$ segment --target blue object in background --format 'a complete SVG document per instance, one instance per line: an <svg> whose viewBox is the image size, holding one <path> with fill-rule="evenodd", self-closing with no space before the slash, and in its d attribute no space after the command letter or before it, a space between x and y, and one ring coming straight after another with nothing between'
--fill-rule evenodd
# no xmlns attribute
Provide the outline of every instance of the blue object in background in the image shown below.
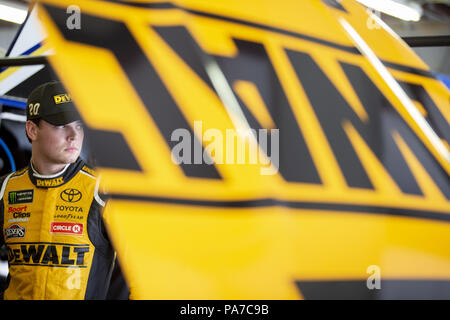
<svg viewBox="0 0 450 320"><path fill-rule="evenodd" d="M444 83L447 87L448 88L450 89L450 77L442 74L437 74L437 78Z"/></svg>
<svg viewBox="0 0 450 320"><path fill-rule="evenodd" d="M13 100L15 99L10 99L2 97L0 97L0 104L6 105L10 107L13 107L21 109L26 109L26 102L19 101Z"/></svg>
<svg viewBox="0 0 450 320"><path fill-rule="evenodd" d="M11 172L12 172L16 171L16 167L14 159L10 150L4 141L0 137L0 146L4 149L9 161L11 165Z"/></svg>

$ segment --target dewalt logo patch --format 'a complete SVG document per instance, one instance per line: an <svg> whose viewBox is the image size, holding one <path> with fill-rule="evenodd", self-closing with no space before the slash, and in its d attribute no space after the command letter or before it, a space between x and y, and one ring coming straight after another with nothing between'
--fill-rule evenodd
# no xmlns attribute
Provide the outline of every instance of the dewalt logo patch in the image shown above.
<svg viewBox="0 0 450 320"><path fill-rule="evenodd" d="M12 244L8 246L8 260L11 266L12 265L45 266L50 265L61 267L77 266L82 268L86 267L86 255L89 251L89 246L82 244L78 245L72 244L67 244L63 245L56 243L22 243L20 244Z"/></svg>
<svg viewBox="0 0 450 320"><path fill-rule="evenodd" d="M61 95L57 95L53 96L53 98L55 102L55 104L59 104L68 102L72 101L70 95L68 94L59 94Z"/></svg>
<svg viewBox="0 0 450 320"><path fill-rule="evenodd" d="M36 185L39 187L53 187L58 186L64 183L64 181L63 177L58 177L60 178L48 179L37 179L36 181Z"/></svg>

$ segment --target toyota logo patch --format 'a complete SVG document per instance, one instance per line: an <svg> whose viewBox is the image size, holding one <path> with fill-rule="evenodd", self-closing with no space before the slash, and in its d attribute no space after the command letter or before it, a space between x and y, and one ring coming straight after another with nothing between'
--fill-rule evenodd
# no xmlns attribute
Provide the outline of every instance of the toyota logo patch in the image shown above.
<svg viewBox="0 0 450 320"><path fill-rule="evenodd" d="M60 194L61 199L67 202L77 202L81 199L82 195L82 194L79 190L71 188L70 188L62 191Z"/></svg>

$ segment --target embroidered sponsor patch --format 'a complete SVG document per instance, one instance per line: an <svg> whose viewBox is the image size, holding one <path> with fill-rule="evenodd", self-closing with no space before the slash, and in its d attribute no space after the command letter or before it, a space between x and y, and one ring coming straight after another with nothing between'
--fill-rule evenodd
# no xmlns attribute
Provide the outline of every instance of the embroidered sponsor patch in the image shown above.
<svg viewBox="0 0 450 320"><path fill-rule="evenodd" d="M5 228L5 235L6 239L15 238L23 238L25 234L25 227L22 227L17 224L14 224L7 228Z"/></svg>
<svg viewBox="0 0 450 320"><path fill-rule="evenodd" d="M53 233L69 234L74 235L82 235L83 233L83 224L79 223L63 222L53 222L51 223L50 232Z"/></svg>
<svg viewBox="0 0 450 320"><path fill-rule="evenodd" d="M8 214L12 215L13 218L8 219L8 222L21 222L28 221L31 215L31 212L28 212L26 204L25 206L17 207L8 207Z"/></svg>
<svg viewBox="0 0 450 320"><path fill-rule="evenodd" d="M64 183L64 178L62 177L57 177L59 178L49 179L36 179L36 185L39 187L53 187L61 185Z"/></svg>
<svg viewBox="0 0 450 320"><path fill-rule="evenodd" d="M70 188L62 191L60 194L61 199L67 202L77 202L82 198L82 194L79 190L71 188Z"/></svg>
<svg viewBox="0 0 450 320"><path fill-rule="evenodd" d="M12 191L8 192L8 204L11 205L16 204L29 203L33 202L33 197L34 191L35 190L32 189L28 190Z"/></svg>
<svg viewBox="0 0 450 320"><path fill-rule="evenodd" d="M60 104L72 101L70 95L68 94L61 94L53 96L55 103L56 104Z"/></svg>
<svg viewBox="0 0 450 320"><path fill-rule="evenodd" d="M9 207L8 209L8 213L12 213L12 214L16 213L23 212L27 211L27 206L23 206L19 207Z"/></svg>

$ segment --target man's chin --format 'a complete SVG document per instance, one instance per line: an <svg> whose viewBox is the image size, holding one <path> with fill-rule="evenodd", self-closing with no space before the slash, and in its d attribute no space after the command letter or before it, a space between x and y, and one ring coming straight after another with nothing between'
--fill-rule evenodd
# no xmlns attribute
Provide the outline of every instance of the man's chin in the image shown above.
<svg viewBox="0 0 450 320"><path fill-rule="evenodd" d="M69 156L64 159L62 159L62 163L66 164L70 164L76 162L77 158L78 160L79 155L75 155L77 156Z"/></svg>

